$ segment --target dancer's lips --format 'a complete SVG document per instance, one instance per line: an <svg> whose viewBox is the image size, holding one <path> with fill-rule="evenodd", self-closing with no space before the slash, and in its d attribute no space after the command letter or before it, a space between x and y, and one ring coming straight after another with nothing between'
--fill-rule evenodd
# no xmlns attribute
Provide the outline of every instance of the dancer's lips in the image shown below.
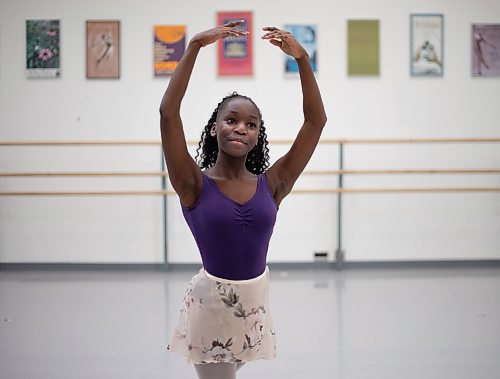
<svg viewBox="0 0 500 379"><path fill-rule="evenodd" d="M230 138L229 141L234 142L236 142L247 145L248 143L247 141L241 138Z"/></svg>

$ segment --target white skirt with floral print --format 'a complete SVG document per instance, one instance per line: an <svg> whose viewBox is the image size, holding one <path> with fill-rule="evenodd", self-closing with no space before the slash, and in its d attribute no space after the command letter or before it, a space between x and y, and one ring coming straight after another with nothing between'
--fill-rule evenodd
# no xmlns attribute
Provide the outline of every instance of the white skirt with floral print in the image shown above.
<svg viewBox="0 0 500 379"><path fill-rule="evenodd" d="M191 279L182 304L178 321L167 350L185 355L189 363L197 364L222 362L227 363L236 363L262 359L274 358L276 354L276 339L269 307L269 272L268 267L261 276L248 280L234 281L215 277L206 272L203 268Z"/></svg>

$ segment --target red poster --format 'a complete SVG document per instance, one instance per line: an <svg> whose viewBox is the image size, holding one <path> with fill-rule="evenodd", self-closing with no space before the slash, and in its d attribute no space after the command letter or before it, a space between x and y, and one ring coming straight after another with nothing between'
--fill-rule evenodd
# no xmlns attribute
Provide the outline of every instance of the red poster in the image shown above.
<svg viewBox="0 0 500 379"><path fill-rule="evenodd" d="M244 20L244 22L238 26L239 29L250 32L247 36L233 37L229 37L218 42L218 76L251 76L253 73L253 67L252 62L253 52L252 39L253 41L252 30L252 12L218 12L217 17L217 25L222 25L233 21Z"/></svg>

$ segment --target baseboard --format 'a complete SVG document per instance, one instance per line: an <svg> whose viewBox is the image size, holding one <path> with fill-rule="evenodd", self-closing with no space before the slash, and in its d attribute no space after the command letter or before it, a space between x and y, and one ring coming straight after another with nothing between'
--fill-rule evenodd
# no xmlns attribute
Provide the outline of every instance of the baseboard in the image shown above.
<svg viewBox="0 0 500 379"><path fill-rule="evenodd" d="M337 266L334 262L274 262L268 263L271 269L278 270L310 270L361 269L403 269L464 268L485 268L500 267L500 259L494 259L490 260L459 260L437 261L374 261L352 262L343 262L341 266ZM0 263L0 271L116 271L193 271L201 268L201 263L170 263L167 265L160 263L143 264L131 263L52 263Z"/></svg>
<svg viewBox="0 0 500 379"><path fill-rule="evenodd" d="M122 263L59 263L49 262L47 263L0 263L0 271L73 271L149 271L165 271L165 265L161 263L157 264L151 263L152 264Z"/></svg>
<svg viewBox="0 0 500 379"><path fill-rule="evenodd" d="M500 259L493 259L489 260L442 260L430 261L426 260L420 261L374 261L352 262L342 262L342 269L399 269L399 268L404 269L421 269L444 268L483 268L500 267Z"/></svg>

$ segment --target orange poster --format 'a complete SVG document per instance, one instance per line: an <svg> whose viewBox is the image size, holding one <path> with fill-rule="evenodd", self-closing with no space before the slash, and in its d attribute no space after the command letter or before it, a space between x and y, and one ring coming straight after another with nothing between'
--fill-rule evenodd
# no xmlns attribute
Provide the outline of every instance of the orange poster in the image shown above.
<svg viewBox="0 0 500 379"><path fill-rule="evenodd" d="M173 73L185 51L186 26L175 25L177 26L154 26L154 50L154 72L155 76L167 76Z"/></svg>

